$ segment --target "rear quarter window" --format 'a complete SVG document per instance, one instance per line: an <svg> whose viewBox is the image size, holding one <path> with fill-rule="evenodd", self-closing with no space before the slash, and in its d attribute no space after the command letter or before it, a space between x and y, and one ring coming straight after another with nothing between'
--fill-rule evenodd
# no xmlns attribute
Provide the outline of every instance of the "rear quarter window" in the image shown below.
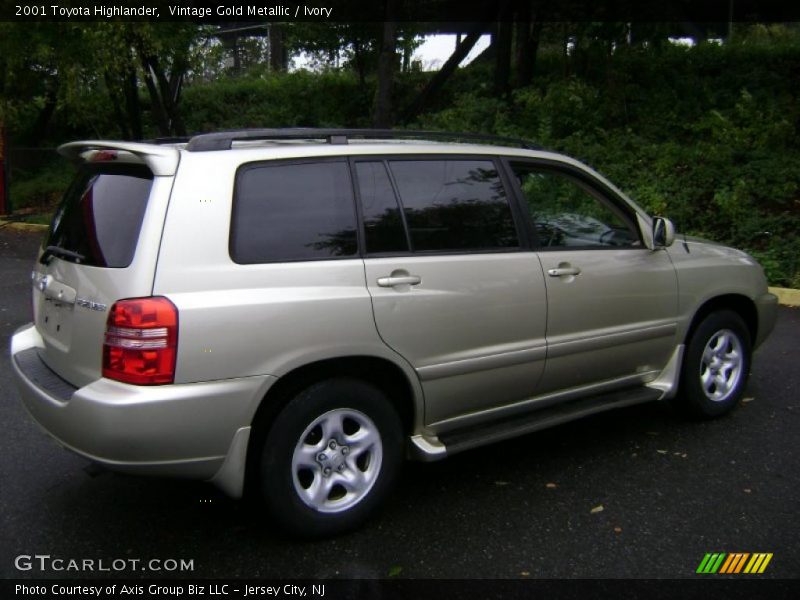
<svg viewBox="0 0 800 600"><path fill-rule="evenodd" d="M234 261L241 264L331 259L355 256L358 252L355 209L348 165L343 161L243 165L237 176L231 225L230 254Z"/></svg>
<svg viewBox="0 0 800 600"><path fill-rule="evenodd" d="M116 268L124 268L130 265L134 256L153 181L153 174L145 167L126 165L85 165L79 170L65 194L54 216L44 246L55 246L82 255L81 259L61 258L92 266Z"/></svg>

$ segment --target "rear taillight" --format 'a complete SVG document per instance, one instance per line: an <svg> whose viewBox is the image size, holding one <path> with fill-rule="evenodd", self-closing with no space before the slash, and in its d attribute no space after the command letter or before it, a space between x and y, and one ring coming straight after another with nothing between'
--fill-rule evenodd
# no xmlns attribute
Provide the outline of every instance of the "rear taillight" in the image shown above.
<svg viewBox="0 0 800 600"><path fill-rule="evenodd" d="M102 373L104 377L128 383L142 385L168 384L174 381L177 346L178 312L173 303L163 296L119 300L112 306L107 322L103 352L103 364Z"/></svg>

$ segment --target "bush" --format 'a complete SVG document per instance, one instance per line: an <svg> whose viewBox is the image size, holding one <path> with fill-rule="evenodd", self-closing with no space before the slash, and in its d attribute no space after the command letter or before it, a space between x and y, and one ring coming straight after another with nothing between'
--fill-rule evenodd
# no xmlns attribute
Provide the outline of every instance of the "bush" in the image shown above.
<svg viewBox="0 0 800 600"><path fill-rule="evenodd" d="M256 78L227 79L212 83L196 85L186 88L182 101L182 108L187 130L195 132L247 127L282 127L305 126L314 127L347 126L368 126L372 97L372 88L360 88L355 74L349 72L333 71L314 74L304 71L286 74L271 74Z"/></svg>
<svg viewBox="0 0 800 600"><path fill-rule="evenodd" d="M800 121L800 104L796 85L800 55L800 42L791 38L776 42L722 46L703 44L693 48L667 46L662 49L621 48L617 53L594 60L596 68L564 79L560 63L545 52L539 61L536 84L516 91L507 103L480 91L459 95L451 107L419 118L422 127L483 132L532 139L541 145L577 157L604 174L652 214L669 215L681 231L709 238L747 250L761 262L772 285L800 285L800 148L797 128Z"/></svg>
<svg viewBox="0 0 800 600"><path fill-rule="evenodd" d="M53 211L69 184L75 171L71 164L62 159L56 158L35 168L21 169L14 169L9 185L9 196L13 210L32 209L38 213L49 213Z"/></svg>

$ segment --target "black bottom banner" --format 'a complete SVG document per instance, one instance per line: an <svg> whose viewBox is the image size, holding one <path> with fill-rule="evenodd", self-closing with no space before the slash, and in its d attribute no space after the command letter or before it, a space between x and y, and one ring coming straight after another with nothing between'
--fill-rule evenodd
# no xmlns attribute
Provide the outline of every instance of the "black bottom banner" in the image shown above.
<svg viewBox="0 0 800 600"><path fill-rule="evenodd" d="M268 598L290 599L299 598L334 600L359 599L413 600L486 599L520 598L531 599L574 599L579 600L599 598L632 599L644 598L648 600L701 598L707 600L714 598L744 598L779 600L800 597L799 580L745 580L735 579L638 580L412 580L408 579L354 580L335 579L323 580L187 580L183 579L143 580L84 579L80 580L3 580L0 586L0 598L59 598L66 599L105 598L213 598L217 599Z"/></svg>

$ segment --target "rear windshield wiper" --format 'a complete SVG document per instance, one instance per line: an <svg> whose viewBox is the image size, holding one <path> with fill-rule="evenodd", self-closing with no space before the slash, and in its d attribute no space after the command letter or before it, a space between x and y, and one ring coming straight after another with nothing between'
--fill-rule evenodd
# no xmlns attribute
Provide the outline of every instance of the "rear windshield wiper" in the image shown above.
<svg viewBox="0 0 800 600"><path fill-rule="evenodd" d="M83 261L86 257L79 253L53 245L48 245L45 249L39 260L40 264L48 264L50 256L57 256L65 258L71 258L79 262Z"/></svg>

